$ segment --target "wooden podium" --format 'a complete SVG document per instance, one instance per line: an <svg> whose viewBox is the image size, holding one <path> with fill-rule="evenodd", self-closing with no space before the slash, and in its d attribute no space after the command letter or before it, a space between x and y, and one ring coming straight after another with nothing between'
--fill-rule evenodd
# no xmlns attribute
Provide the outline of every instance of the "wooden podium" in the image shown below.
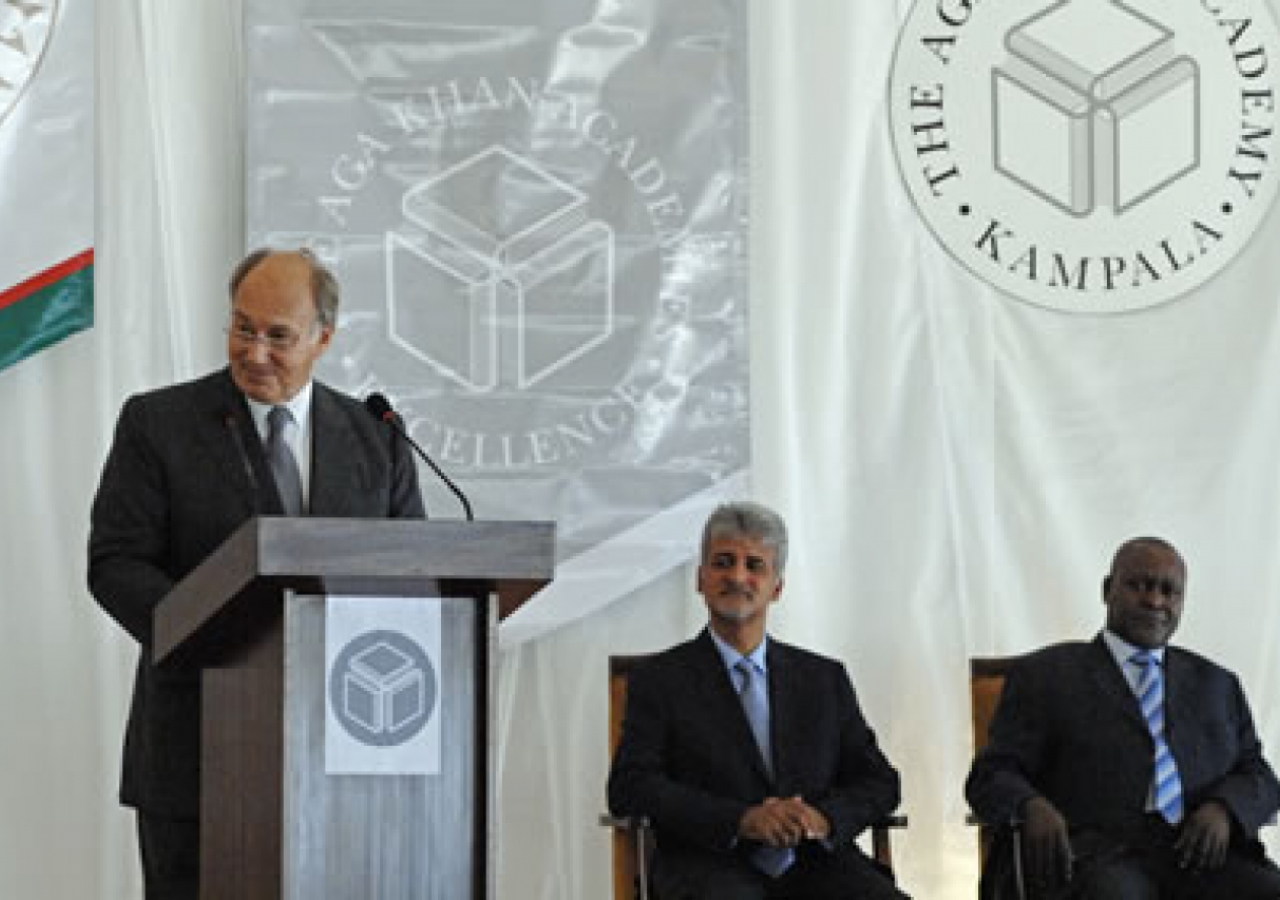
<svg viewBox="0 0 1280 900"><path fill-rule="evenodd" d="M551 523L261 518L250 519L167 596L154 615L154 662L202 667L201 900L313 900L338 897L365 900L493 900L495 896L492 720L496 624L553 577L555 528ZM325 604L328 596L441 598L441 659L437 661L441 757L437 775L327 775L325 769Z"/></svg>

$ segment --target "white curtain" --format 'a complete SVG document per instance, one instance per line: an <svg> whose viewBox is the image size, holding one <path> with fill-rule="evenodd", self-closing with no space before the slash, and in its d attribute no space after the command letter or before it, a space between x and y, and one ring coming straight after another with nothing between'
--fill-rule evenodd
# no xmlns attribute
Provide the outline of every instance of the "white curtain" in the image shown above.
<svg viewBox="0 0 1280 900"><path fill-rule="evenodd" d="M976 850L960 791L970 754L966 659L1091 634L1103 620L1099 583L1115 543L1140 532L1169 536L1190 561L1189 597L1179 641L1223 661L1241 674L1272 761L1280 743L1280 328L1276 214L1231 269L1197 294L1150 312L1102 320L1040 312L982 289L934 244L906 199L892 158L886 126L885 83L905 0L752 2L753 143L752 355L755 493L789 517L794 542L786 589L772 621L778 635L844 659L887 751L903 773L910 828L894 837L902 882L916 897L953 900L975 896ZM115 806L116 773L135 648L95 607L83 586L88 508L119 405L128 393L195 375L221 364L226 274L244 249L240 5L234 0L99 0L98 320L93 330L0 373L0 627L0 897L119 900L139 895L131 817ZM501 843L499 896L529 900L596 900L608 894L607 836L594 824L603 804L607 654L658 649L695 632L704 618L686 569L502 659L498 736Z"/></svg>

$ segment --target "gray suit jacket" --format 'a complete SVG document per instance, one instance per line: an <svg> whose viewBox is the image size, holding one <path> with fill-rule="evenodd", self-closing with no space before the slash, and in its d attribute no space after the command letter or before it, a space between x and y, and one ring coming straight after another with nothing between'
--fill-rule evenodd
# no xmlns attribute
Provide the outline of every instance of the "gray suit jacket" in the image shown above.
<svg viewBox="0 0 1280 900"><path fill-rule="evenodd" d="M998 825L1009 821L1027 798L1040 793L1058 808L1074 833L1095 832L1119 838L1140 829L1154 765L1153 742L1137 701L1100 634L1094 641L1061 643L1026 656L1009 675L990 729L989 744L975 759L966 786L966 797L981 820ZM1235 675L1195 653L1169 646L1165 656L1166 736L1178 766L1188 811L1211 798L1222 801L1235 818L1234 846L1260 853L1256 830L1280 807L1280 786L1264 758L1245 696Z"/></svg>
<svg viewBox="0 0 1280 900"><path fill-rule="evenodd" d="M225 369L199 379L129 398L122 410L91 513L88 580L93 597L141 645L125 743L121 802L159 815L194 818L199 812L199 671L150 664L151 614L166 593L252 515L279 515L283 510L246 402ZM317 382L313 389L310 512L315 515L342 517L424 517L413 460L404 444L354 400Z"/></svg>
<svg viewBox="0 0 1280 900"><path fill-rule="evenodd" d="M844 666L839 663L770 638L767 653L775 776L770 780L738 697L707 631L655 657L631 674L622 735L608 780L609 807L618 815L646 815L655 822L660 866L697 866L700 856L737 854L745 862L754 846L736 840L738 822L747 808L770 796L800 796L827 816L838 852L860 853L851 839L898 806L900 777L883 755L861 713Z"/></svg>

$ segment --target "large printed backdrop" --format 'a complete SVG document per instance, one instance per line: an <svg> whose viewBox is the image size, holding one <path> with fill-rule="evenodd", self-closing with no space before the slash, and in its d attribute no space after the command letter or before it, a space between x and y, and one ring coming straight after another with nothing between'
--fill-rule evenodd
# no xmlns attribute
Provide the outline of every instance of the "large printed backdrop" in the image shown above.
<svg viewBox="0 0 1280 900"><path fill-rule="evenodd" d="M414 436L462 484L482 518L556 519L562 563L559 597L540 598L531 635L629 591L637 582L619 576L619 553L626 557L641 584L686 557L707 502L741 487L747 461L745 10L738 3L655 0L604 7L585 2L294 3L261 2L248 3L249 103L248 189L250 244L309 244L333 264L345 288L340 332L323 374L351 392L387 391ZM431 498L432 514L454 514L448 495Z"/></svg>

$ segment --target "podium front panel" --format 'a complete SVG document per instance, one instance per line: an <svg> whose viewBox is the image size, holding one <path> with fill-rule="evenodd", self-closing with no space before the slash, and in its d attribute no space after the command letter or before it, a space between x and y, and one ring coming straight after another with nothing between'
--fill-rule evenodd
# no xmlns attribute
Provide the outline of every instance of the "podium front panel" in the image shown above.
<svg viewBox="0 0 1280 900"><path fill-rule="evenodd" d="M428 775L326 775L325 730L327 696L325 647L326 598L289 596L284 605L284 724L281 896L287 900L313 900L318 897L349 897L364 900L457 900L486 897L485 847L486 821L484 722L488 702L487 603L470 596L442 598L437 708L441 732L439 773Z"/></svg>

